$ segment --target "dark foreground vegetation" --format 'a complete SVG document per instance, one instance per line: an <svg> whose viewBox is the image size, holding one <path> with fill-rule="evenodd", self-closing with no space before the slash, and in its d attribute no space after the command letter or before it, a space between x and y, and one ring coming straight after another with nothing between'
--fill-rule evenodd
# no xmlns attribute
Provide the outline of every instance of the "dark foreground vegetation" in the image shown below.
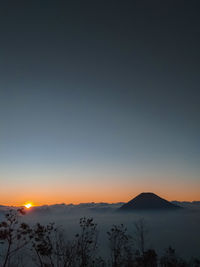
<svg viewBox="0 0 200 267"><path fill-rule="evenodd" d="M192 259L187 262L177 256L175 250L169 246L160 258L154 249L146 249L146 227L145 223L142 219L135 223L135 233L133 237L129 235L126 228L123 224L119 225L113 225L107 233L109 257L104 258L99 255L98 250L98 229L92 218L80 218L80 231L74 236L73 240L66 240L65 235L63 230L52 223L45 225L38 223L32 226L22 222L21 217L25 214L22 208L17 210L9 210L5 215L5 219L0 222L0 266L5 267L21 267L25 266L56 267L140 267L185 267L189 266L196 267L200 267L200 260L196 259Z"/></svg>

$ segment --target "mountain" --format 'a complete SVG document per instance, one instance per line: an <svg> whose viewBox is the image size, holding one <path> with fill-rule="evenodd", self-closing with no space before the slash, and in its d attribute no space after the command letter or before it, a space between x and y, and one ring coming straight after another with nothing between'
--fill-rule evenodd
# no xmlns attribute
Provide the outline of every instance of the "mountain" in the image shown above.
<svg viewBox="0 0 200 267"><path fill-rule="evenodd" d="M160 197L153 193L148 192L146 193L142 193L137 196L127 203L126 203L119 208L120 211L143 210L159 210L174 209L181 208L180 206L173 204L170 202Z"/></svg>

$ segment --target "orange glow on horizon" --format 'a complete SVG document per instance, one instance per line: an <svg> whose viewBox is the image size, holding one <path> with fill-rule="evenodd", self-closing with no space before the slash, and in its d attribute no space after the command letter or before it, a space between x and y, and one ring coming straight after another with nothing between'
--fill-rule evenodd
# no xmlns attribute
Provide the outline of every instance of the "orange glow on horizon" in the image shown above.
<svg viewBox="0 0 200 267"><path fill-rule="evenodd" d="M3 189L0 196L0 205L17 206L23 206L27 209L29 209L33 206L49 205L61 203L71 204L70 203L76 204L94 202L98 203L101 202L111 203L122 202L127 202L142 192L152 192L169 201L177 200L178 201L199 201L199 187L195 184L191 184L188 182L183 182L178 184L174 183L169 183L168 179L163 180L160 182L156 179L147 179L142 182L136 180L132 180L126 183L120 180L100 180L90 183L80 184L72 181L69 185L62 184L62 187L59 183L49 182L48 187L44 186L38 186L38 184L33 185L28 189L21 190L21 186L18 190L18 186L10 186L9 193ZM31 199L31 201L27 201L27 199ZM28 204L32 204L30 205L26 206Z"/></svg>
<svg viewBox="0 0 200 267"><path fill-rule="evenodd" d="M196 194L192 194L188 195L184 194L178 194L171 192L167 194L167 193L163 191L151 190L142 190L138 191L134 191L125 193L126 192L116 192L116 194L111 194L113 195L108 194L108 192L104 192L102 195L90 193L90 194L83 192L77 196L73 195L74 194L69 194L68 197L62 195L58 196L57 194L41 195L38 194L34 196L32 196L32 200L33 198L35 205L31 202L27 202L24 206L27 210L34 206L50 205L63 203L66 204L74 204L76 205L82 203L89 203L93 202L97 203L104 202L108 203L127 202L134 198L135 197L139 194L143 192L151 192L156 194L162 198L167 199L165 200L172 201L176 200L179 201L195 201L195 200L199 201L198 195ZM20 206L19 201L16 205L16 206Z"/></svg>
<svg viewBox="0 0 200 267"><path fill-rule="evenodd" d="M169 201L177 200L178 201L200 201L199 189L200 185L200 180L188 172L184 173L178 172L172 170L165 173L161 170L149 170L140 171L140 166L135 170L123 168L113 165L109 167L105 166L105 171L99 167L91 166L91 170L77 168L77 171L67 170L56 171L51 173L47 172L41 172L41 176L37 171L22 169L22 174L13 181L9 175L5 172L5 179L1 181L0 196L0 205L5 205L10 206L12 205L20 207L30 203L34 206L49 205L61 203L72 204L95 202L95 203L102 202L112 203L121 202L128 202L142 192L152 192ZM193 179L189 179L190 175ZM15 177L14 172L12 177Z"/></svg>

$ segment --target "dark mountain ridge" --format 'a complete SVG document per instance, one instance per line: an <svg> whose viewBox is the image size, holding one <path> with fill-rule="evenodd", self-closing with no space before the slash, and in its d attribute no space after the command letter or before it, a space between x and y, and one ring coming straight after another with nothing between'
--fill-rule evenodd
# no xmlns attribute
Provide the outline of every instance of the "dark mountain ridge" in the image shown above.
<svg viewBox="0 0 200 267"><path fill-rule="evenodd" d="M123 205L118 209L121 211L142 210L161 210L176 209L181 208L181 207L166 200L160 197L153 193L149 192L145 192L140 194L128 202Z"/></svg>

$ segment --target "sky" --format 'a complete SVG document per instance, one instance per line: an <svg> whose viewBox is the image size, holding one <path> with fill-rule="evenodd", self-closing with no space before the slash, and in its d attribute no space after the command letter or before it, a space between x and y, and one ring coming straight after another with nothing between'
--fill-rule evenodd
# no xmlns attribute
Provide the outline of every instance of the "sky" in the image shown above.
<svg viewBox="0 0 200 267"><path fill-rule="evenodd" d="M148 191L153 192L169 200L200 200L199 188L200 184L200 74L200 19L199 15L200 7L198 1L147 1L142 0L128 1L54 1L21 1L1 1L0 7L0 205L20 205L30 200L37 205L59 203L104 202L113 202L128 201L139 193Z"/></svg>

